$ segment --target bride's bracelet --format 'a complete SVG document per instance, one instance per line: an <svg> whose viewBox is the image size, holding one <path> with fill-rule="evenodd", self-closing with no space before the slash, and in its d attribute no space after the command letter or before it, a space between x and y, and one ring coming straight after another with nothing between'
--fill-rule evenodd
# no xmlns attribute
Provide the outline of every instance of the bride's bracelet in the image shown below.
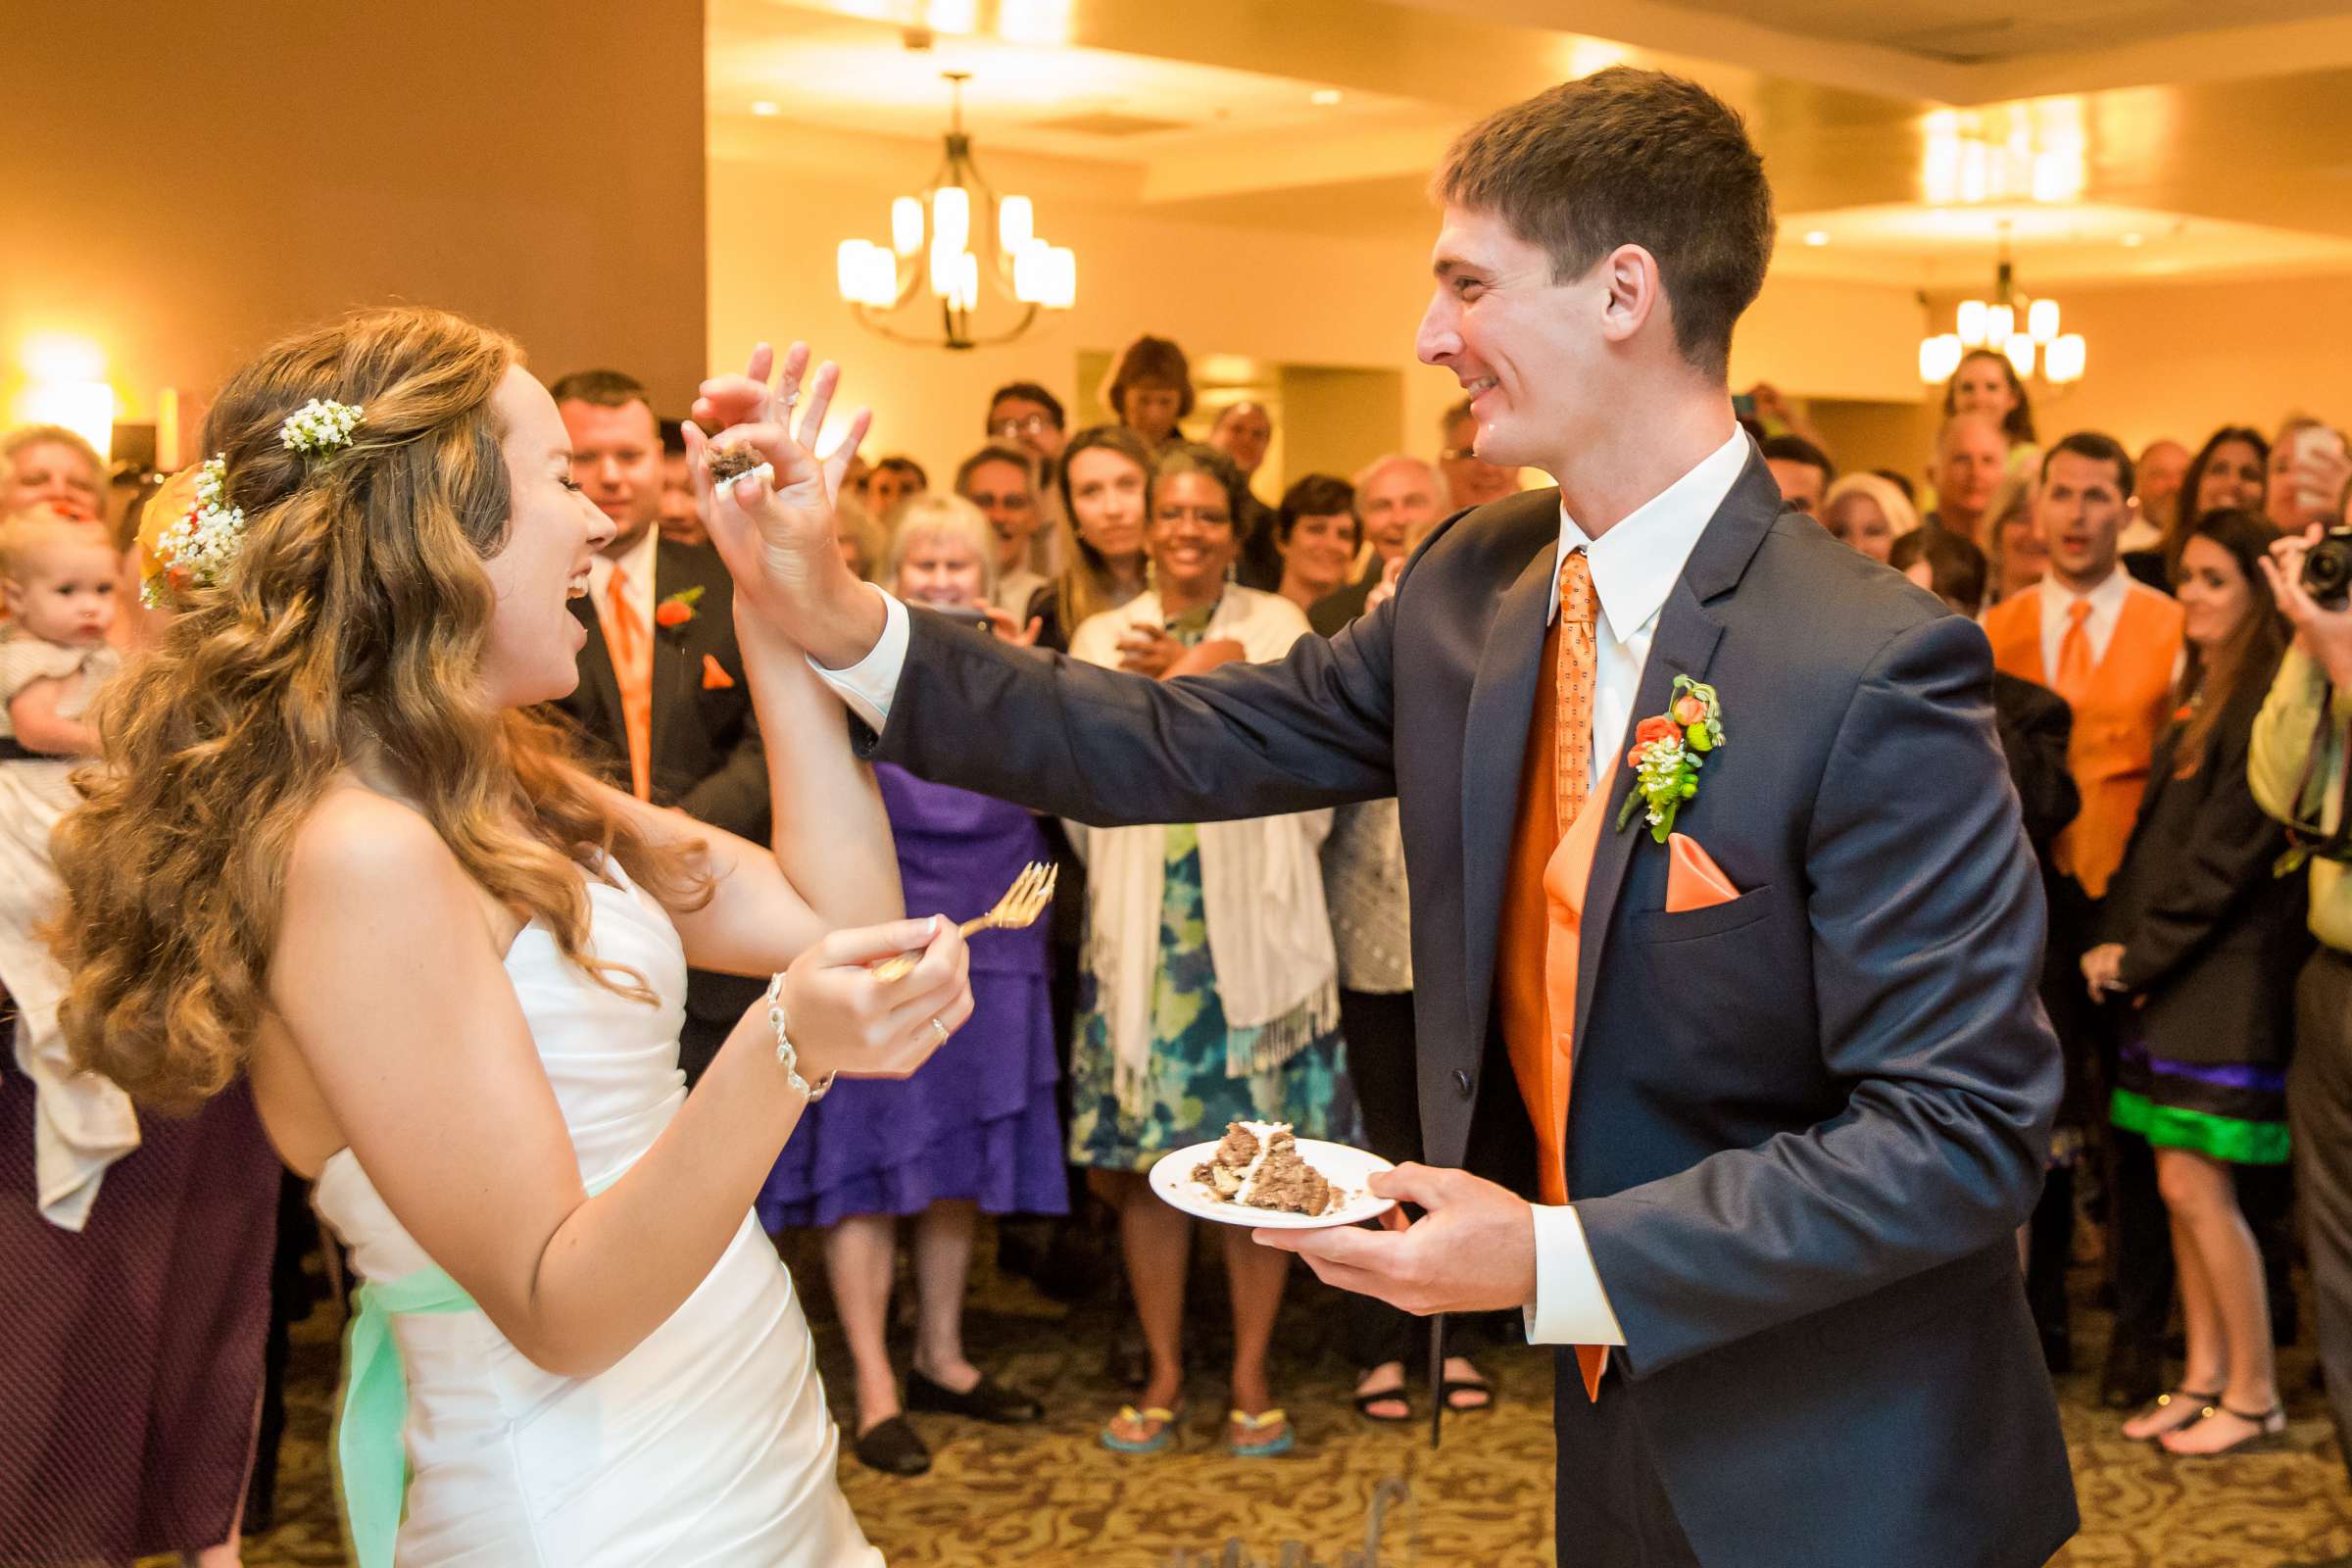
<svg viewBox="0 0 2352 1568"><path fill-rule="evenodd" d="M839 1074L829 1072L814 1087L800 1073L797 1049L789 1036L787 1018L781 996L786 974L779 972L773 976L766 994L767 1012L776 1042L776 1059L785 1072L789 1086L804 1097L807 1102L813 1103L829 1092Z"/></svg>

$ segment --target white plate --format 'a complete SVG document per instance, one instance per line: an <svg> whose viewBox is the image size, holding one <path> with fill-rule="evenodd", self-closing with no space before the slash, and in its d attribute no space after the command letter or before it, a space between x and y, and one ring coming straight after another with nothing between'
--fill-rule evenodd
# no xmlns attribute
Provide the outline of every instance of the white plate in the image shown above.
<svg viewBox="0 0 2352 1568"><path fill-rule="evenodd" d="M1325 1214L1312 1216L1293 1212L1258 1208L1225 1200L1192 1176L1194 1171L1212 1157L1220 1141L1213 1140L1166 1154L1156 1162L1148 1176L1151 1190L1169 1204L1195 1217L1218 1223L1263 1229L1316 1229L1354 1224L1378 1217L1396 1206L1396 1200L1370 1195L1365 1184L1373 1173L1394 1169L1392 1162L1368 1152L1327 1141L1298 1139L1295 1142L1301 1156L1342 1192L1343 1204Z"/></svg>

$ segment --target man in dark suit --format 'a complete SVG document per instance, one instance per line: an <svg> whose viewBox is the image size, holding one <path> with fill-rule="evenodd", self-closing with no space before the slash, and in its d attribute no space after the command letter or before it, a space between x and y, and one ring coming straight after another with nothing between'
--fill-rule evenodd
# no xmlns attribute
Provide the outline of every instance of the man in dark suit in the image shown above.
<svg viewBox="0 0 2352 1568"><path fill-rule="evenodd" d="M662 538L656 527L662 506L663 456L659 424L640 382L613 370L592 370L566 376L550 387L573 446L573 479L615 525L615 535L592 569L590 596L571 605L588 629L577 689L558 706L586 735L595 760L616 786L760 844L768 841L771 806L765 764L734 631L731 577L714 550ZM695 970L690 978L680 1061L694 1082L760 990L760 982Z"/></svg>
<svg viewBox="0 0 2352 1568"><path fill-rule="evenodd" d="M1738 118L1694 83L1616 67L1503 111L1458 141L1439 181L1446 206L1420 357L1453 370L1475 402L1482 456L1561 481L1447 519L1416 553L1394 596L1333 640L1303 639L1284 662L1164 683L1020 655L849 580L813 522L795 541L784 614L855 711L880 724L879 754L924 773L1094 822L1228 818L1396 795L1411 888L1420 1115L1428 1160L1374 1184L1426 1212L1407 1228L1260 1235L1308 1257L1323 1278L1421 1312L1526 1308L1534 1339L1558 1345L1558 1530L1578 1565L1773 1567L2041 1564L2077 1526L2071 1479L2011 1241L2038 1192L2061 1068L2034 995L2043 930L2039 886L1993 733L1985 639L1931 597L1783 511L1764 462L1735 427L1726 381L1731 326L1759 289L1773 234L1769 187ZM1626 765L1625 737L1664 746L1668 727L1704 764L1653 838ZM764 416L765 390L732 380L707 386L703 417Z"/></svg>

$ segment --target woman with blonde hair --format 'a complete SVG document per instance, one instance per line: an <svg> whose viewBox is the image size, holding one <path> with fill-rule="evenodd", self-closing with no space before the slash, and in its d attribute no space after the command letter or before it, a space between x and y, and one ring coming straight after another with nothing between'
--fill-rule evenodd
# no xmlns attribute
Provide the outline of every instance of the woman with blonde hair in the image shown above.
<svg viewBox="0 0 2352 1568"><path fill-rule="evenodd" d="M509 339L442 312L376 312L277 343L232 376L211 411L194 503L151 544L157 587L182 612L101 706L102 763L58 832L65 1028L77 1058L150 1104L195 1105L248 1076L263 1121L287 1164L317 1178L316 1201L361 1276L338 1440L344 1501L362 1568L466 1561L878 1563L833 1481L836 1444L796 1295L751 1213L754 1196L806 1106L841 1073L906 1075L969 1013L962 948L939 919L826 931L896 914L899 892L881 802L801 653L778 633L765 541L785 526L823 528L852 439L820 464L811 449L838 373L817 371L799 427L756 422L727 435L766 466L712 490L699 430L688 435L712 539L735 579L735 611L773 782L772 852L597 784L526 710L571 690L584 634L568 608L612 526L572 484L564 424ZM687 964L775 978L690 1094L677 1064ZM921 947L913 972L884 985L867 962ZM798 347L784 362L787 419L808 365Z"/></svg>
<svg viewBox="0 0 2352 1568"><path fill-rule="evenodd" d="M2048 570L2048 554L2034 516L2038 481L2036 474L2013 474L2001 481L1985 511L1986 607L1997 604L2039 582Z"/></svg>
<svg viewBox="0 0 2352 1568"><path fill-rule="evenodd" d="M1835 538L1874 560L1886 563L1894 541L1919 529L1921 523L1915 507L1896 485L1875 473L1859 472L1845 474L1832 482L1823 498L1818 518Z"/></svg>

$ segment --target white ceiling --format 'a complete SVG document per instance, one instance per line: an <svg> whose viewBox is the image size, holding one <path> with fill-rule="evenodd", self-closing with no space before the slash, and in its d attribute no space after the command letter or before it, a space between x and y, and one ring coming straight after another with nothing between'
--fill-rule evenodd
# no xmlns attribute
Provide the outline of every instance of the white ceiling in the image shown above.
<svg viewBox="0 0 2352 1568"><path fill-rule="evenodd" d="M2005 0L1579 0L1576 24L1630 41L1558 30L1555 0L710 0L707 30L712 145L731 157L786 159L809 131L908 138L936 149L949 118L944 71L969 71L964 116L980 155L1028 154L1103 175L1102 199L1144 202L1209 222L1338 235L1423 231L1427 172L1452 132L1486 110L1620 59L1687 72L1741 106L1764 151L1786 213L1779 269L1925 287L1971 286L1988 274L2004 222L2022 272L2069 280L2352 269L2352 0L2071 0L2064 4ZM2050 90L2007 102L1984 93L2003 70L2052 81ZM1953 134L1971 142L1966 170L1954 163ZM2046 174L2055 200L2031 200ZM1961 84L1942 97L1920 84Z"/></svg>

